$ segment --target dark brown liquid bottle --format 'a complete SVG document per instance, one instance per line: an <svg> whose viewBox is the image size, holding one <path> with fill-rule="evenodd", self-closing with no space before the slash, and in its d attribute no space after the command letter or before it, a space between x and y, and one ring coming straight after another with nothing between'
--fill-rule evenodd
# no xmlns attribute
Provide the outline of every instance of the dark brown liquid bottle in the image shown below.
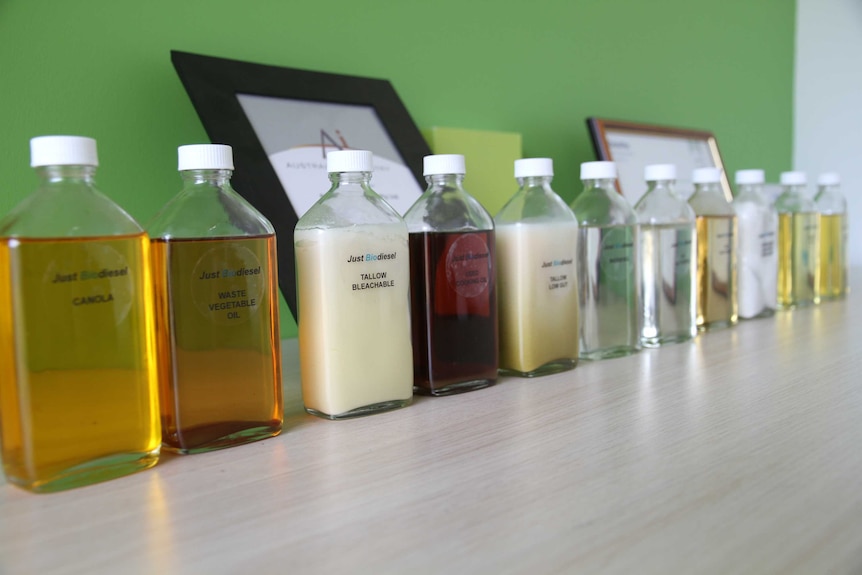
<svg viewBox="0 0 862 575"><path fill-rule="evenodd" d="M220 449L278 435L283 425L275 234L270 223L231 188L229 181L233 168L231 147L222 145L195 145L179 147L180 168L185 187L156 217L148 228L152 241L156 311L156 331L161 375L160 383L163 447L184 454Z"/></svg>
<svg viewBox="0 0 862 575"><path fill-rule="evenodd" d="M496 382L498 365L498 329L495 242L493 220L480 204L463 190L464 158L458 155L438 155L425 157L425 175L430 186L405 215L410 234L412 329L414 361L414 386L416 392L433 395L445 395L487 387Z"/></svg>

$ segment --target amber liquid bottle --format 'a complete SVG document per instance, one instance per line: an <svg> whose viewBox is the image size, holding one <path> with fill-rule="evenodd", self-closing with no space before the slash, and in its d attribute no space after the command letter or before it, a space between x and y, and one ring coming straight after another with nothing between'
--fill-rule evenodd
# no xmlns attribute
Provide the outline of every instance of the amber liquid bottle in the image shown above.
<svg viewBox="0 0 862 575"><path fill-rule="evenodd" d="M834 173L824 173L818 177L818 193L813 200L820 215L820 256L819 260L820 270L819 276L821 302L845 297L849 291L848 222L846 201L840 191L840 176Z"/></svg>
<svg viewBox="0 0 862 575"><path fill-rule="evenodd" d="M425 157L424 168L429 187L404 216L409 230L413 351L414 357L414 387L416 392L431 395L445 395L483 388L496 383L498 366L498 326L494 227L492 217L462 186L465 172L463 155L437 155Z"/></svg>
<svg viewBox="0 0 862 575"><path fill-rule="evenodd" d="M179 453L195 453L228 447L277 435L283 422L275 236L271 224L229 186L233 167L231 147L222 145L195 145L179 147L179 167L184 183L183 191L164 207L148 227L152 242L162 409L163 447Z"/></svg>
<svg viewBox="0 0 862 575"><path fill-rule="evenodd" d="M783 191L776 200L775 207L779 218L778 241L778 306L782 309L790 309L820 304L820 215L814 202L805 195L806 177L805 172L784 172L780 175Z"/></svg>
<svg viewBox="0 0 862 575"><path fill-rule="evenodd" d="M737 254L738 250L737 219L735 211L721 185L721 171L716 168L701 168L694 170L693 177L695 192L688 201L696 215L697 245L697 328L702 331L732 326L738 322Z"/></svg>
<svg viewBox="0 0 862 575"><path fill-rule="evenodd" d="M31 140L32 165L37 168L41 186L0 221L0 428L4 469L9 482L37 492L57 491L109 479L153 466L158 460L160 444L156 363L148 237L131 217L96 189L94 177L98 159L94 139L69 136L46 136Z"/></svg>

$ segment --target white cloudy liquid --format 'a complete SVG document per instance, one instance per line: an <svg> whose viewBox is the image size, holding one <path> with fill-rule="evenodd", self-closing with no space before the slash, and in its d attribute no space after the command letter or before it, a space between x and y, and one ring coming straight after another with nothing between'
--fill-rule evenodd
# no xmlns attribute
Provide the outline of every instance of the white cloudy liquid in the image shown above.
<svg viewBox="0 0 862 575"><path fill-rule="evenodd" d="M294 235L297 269L300 364L303 398L307 411L332 418L350 417L403 406L411 402L413 387L413 369L410 324L408 235L405 225L362 225L351 229L319 229L297 230Z"/></svg>
<svg viewBox="0 0 862 575"><path fill-rule="evenodd" d="M773 314L777 306L778 253L776 247L778 220L777 214L767 206L760 206L752 202L734 204L737 215L739 240L739 250L737 254L738 276L738 312L740 317L748 319Z"/></svg>
<svg viewBox="0 0 862 575"><path fill-rule="evenodd" d="M496 229L499 316L500 320L500 369L524 375L540 375L573 367L577 361L579 346L578 297L575 261L577 252L578 225L574 222L568 224L517 224L499 225Z"/></svg>

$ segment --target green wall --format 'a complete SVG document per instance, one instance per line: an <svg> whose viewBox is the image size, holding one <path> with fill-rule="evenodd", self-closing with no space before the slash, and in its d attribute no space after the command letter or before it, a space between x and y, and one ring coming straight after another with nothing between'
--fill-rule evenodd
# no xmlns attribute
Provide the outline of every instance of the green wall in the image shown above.
<svg viewBox="0 0 862 575"><path fill-rule="evenodd" d="M568 200L576 194L578 163L594 159L584 120L589 115L712 130L716 133L728 170L762 165L771 179L791 164L793 56L795 2L784 0L519 0L349 1L219 0L0 0L0 211L3 215L35 186L29 166L28 138L44 134L80 134L95 137L99 142L101 188L145 224L178 189L175 147L205 141L205 133L169 61L170 49L292 67L391 79L419 127L442 126L522 132L525 155L555 157L555 188ZM283 305L282 335L293 336L297 329Z"/></svg>

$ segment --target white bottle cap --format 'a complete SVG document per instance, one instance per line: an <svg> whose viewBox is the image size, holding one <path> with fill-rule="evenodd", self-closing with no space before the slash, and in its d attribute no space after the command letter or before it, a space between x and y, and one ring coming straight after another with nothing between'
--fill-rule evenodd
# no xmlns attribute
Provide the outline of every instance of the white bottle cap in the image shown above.
<svg viewBox="0 0 862 575"><path fill-rule="evenodd" d="M193 145L185 145L178 147L178 171L193 170L234 170L232 150L231 146L220 144L195 144Z"/></svg>
<svg viewBox="0 0 862 575"><path fill-rule="evenodd" d="M706 167L704 168L698 168L693 171L692 178L693 183L697 184L716 183L721 181L721 169L714 167Z"/></svg>
<svg viewBox="0 0 862 575"><path fill-rule="evenodd" d="M30 139L31 161L31 167L54 165L79 165L98 166L98 159L96 145L96 140L88 137L74 136L41 136Z"/></svg>
<svg viewBox="0 0 862 575"><path fill-rule="evenodd" d="M617 171L614 162L608 161L596 161L592 162L585 162L581 164L580 171L580 180L605 179L615 179L617 176Z"/></svg>
<svg viewBox="0 0 862 575"><path fill-rule="evenodd" d="M455 154L440 154L436 155L425 156L423 160L423 175L427 176L430 175L456 174L466 174L465 165L465 159L463 155Z"/></svg>
<svg viewBox="0 0 862 575"><path fill-rule="evenodd" d="M823 186L827 186L840 185L840 178L839 174L832 172L828 172L820 174L817 181L818 185Z"/></svg>
<svg viewBox="0 0 862 575"><path fill-rule="evenodd" d="M741 185L748 185L763 184L765 181L765 174L763 169L745 169L736 171L735 176L735 183Z"/></svg>
<svg viewBox="0 0 862 575"><path fill-rule="evenodd" d="M549 177L554 175L552 158L528 158L515 160L514 165L514 178L537 177Z"/></svg>
<svg viewBox="0 0 862 575"><path fill-rule="evenodd" d="M805 172L795 171L788 172L782 172L780 176L780 181L781 185L805 185L807 182L807 178Z"/></svg>
<svg viewBox="0 0 862 575"><path fill-rule="evenodd" d="M673 164L655 164L653 165L647 165L644 170L644 177L647 182L663 180L676 180L676 166Z"/></svg>
<svg viewBox="0 0 862 575"><path fill-rule="evenodd" d="M373 172L373 152L366 150L336 150L326 153L327 167L327 173L352 172Z"/></svg>

